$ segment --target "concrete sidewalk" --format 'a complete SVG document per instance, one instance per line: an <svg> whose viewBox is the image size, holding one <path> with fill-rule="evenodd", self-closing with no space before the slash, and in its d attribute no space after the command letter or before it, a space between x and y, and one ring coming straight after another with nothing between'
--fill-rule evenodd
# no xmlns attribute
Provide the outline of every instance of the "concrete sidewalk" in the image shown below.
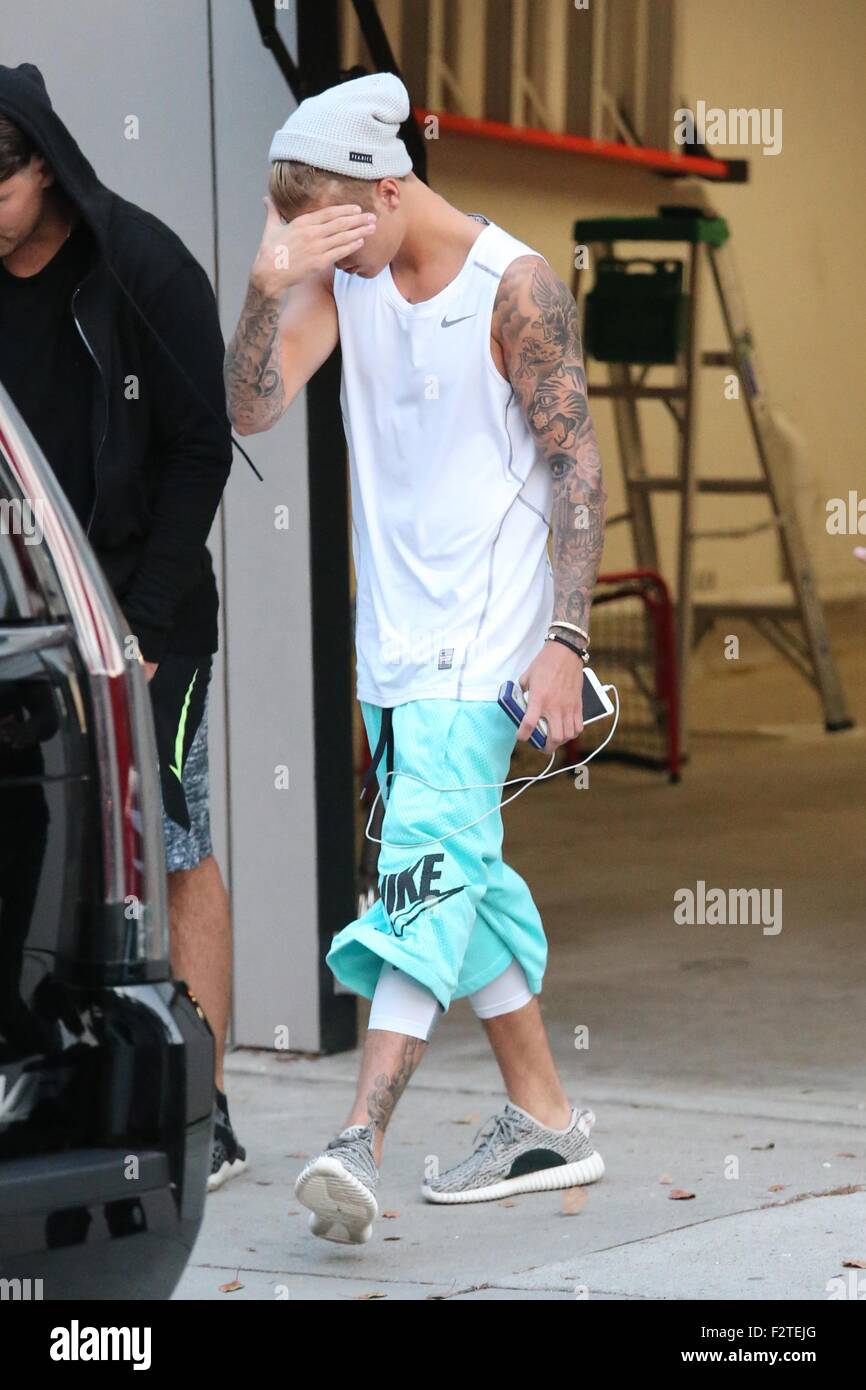
<svg viewBox="0 0 866 1390"><path fill-rule="evenodd" d="M234 1053L227 1080L233 1119L251 1158L248 1172L208 1198L206 1220L190 1265L174 1296L181 1299L528 1299L828 1299L828 1282L840 1277L848 1297L866 1297L866 1273L843 1268L845 1259L866 1259L866 1191L862 1186L866 1110L848 1096L732 1093L687 1087L629 1097L606 1085L588 1097L598 1116L593 1136L608 1165L604 1180L587 1189L588 1202L578 1215L564 1215L559 1192L453 1208L428 1206L418 1195L426 1157L435 1153L444 1165L467 1152L476 1129L500 1104L492 1063L465 1066L456 1090L452 1067L431 1052L405 1095L388 1134L380 1196L381 1217L366 1247L338 1246L312 1238L291 1186L304 1161L339 1128L353 1093L353 1058L279 1060L272 1053ZM694 1192L692 1200L669 1200L673 1187ZM733 1158L739 1160L739 1178L725 1178ZM222 1294L218 1286L238 1280L243 1288Z"/></svg>

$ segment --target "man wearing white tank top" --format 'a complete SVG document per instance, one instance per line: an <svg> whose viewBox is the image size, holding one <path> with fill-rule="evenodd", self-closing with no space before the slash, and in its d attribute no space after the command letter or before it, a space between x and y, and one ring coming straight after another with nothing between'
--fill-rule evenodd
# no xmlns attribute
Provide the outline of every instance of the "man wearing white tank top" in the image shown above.
<svg viewBox="0 0 866 1390"><path fill-rule="evenodd" d="M547 956L543 926L527 885L503 860L500 794L516 739L526 740L542 715L549 725L548 751L579 734L591 598L602 550L605 502L573 299L543 257L482 216L460 212L416 178L398 130L410 112L407 89L390 73L346 82L302 103L273 138L266 224L225 366L230 415L243 435L271 428L338 343L343 351L342 411L350 462L356 595L357 691L385 806L379 861L380 896L367 913L335 935L327 960L337 978L372 1001L355 1102L340 1133L302 1171L295 1187L315 1234L334 1241L363 1243L372 1231L384 1134L393 1109L422 1056L437 1020L455 998L467 997L482 1020L503 1078L508 1100L462 1163L425 1174L421 1192L431 1202L458 1203L595 1182L605 1169L589 1138L594 1115L570 1105L553 1061L538 1003ZM497 702L499 687L510 677L527 691L527 714L517 732Z"/></svg>

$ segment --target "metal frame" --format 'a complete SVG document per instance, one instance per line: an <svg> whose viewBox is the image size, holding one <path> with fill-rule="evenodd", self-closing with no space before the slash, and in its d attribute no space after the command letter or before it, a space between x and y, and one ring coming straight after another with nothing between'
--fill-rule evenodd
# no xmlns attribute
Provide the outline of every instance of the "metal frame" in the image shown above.
<svg viewBox="0 0 866 1390"><path fill-rule="evenodd" d="M672 128L670 115L675 84L677 0L637 0L639 24L628 40L637 44L632 105L639 118L629 123L603 74L609 43L606 28L615 0L594 0L586 13L588 71L579 80L590 88L588 98L570 118L582 128L577 133L567 128L574 96L573 47L568 27L575 14L571 0L494 0L462 0L456 13L458 37L453 54L446 51L445 24L447 0L428 0L424 33L411 23L413 0L380 0L381 19L373 0L340 0L342 68L364 67L368 52L375 68L399 72L401 66L415 72L415 120L420 124L434 114L441 130L611 160L669 174L691 174L716 181L746 181L747 162L717 159L710 150L687 155L671 148ZM490 14L495 14L503 42L501 58L508 75L502 89L491 96L488 56ZM417 131L402 132L419 177L425 178L426 142ZM544 91L539 91L538 52L543 54ZM540 37L536 46L526 43L531 23ZM605 138L609 123L615 138ZM252 0L260 9L268 0ZM500 119L487 119L492 110Z"/></svg>
<svg viewBox="0 0 866 1390"><path fill-rule="evenodd" d="M609 572L598 575L593 601L594 612L625 597L635 597L640 599L652 622L655 667L653 690L641 689L642 697L653 707L662 706L666 712L667 734L667 765L671 782L679 782L681 770L681 747L679 697L676 656L676 638L672 604L666 583L659 573L641 567L632 571ZM618 749L615 741L613 747L601 756L642 765L654 766L654 762L630 751ZM616 664L616 648L606 648L603 625L594 642L594 649L602 661L608 656ZM640 686L637 669L628 667L632 679ZM570 748L567 761L572 761Z"/></svg>
<svg viewBox="0 0 866 1390"><path fill-rule="evenodd" d="M413 0L380 0L383 27L388 31L394 52L403 60L407 41L424 41L426 64L425 100L431 109L483 119L485 112L485 24L491 2L501 11L507 4L510 29L509 122L516 129L534 127L560 133L567 133L567 60L570 22L576 14L571 0L461 0L457 14L459 37L456 53L446 54L445 29L447 0L429 0L427 31L421 36L411 22ZM575 133L598 141L612 137L636 148L653 144L648 131L668 130L662 149L670 150L672 70L650 72L652 65L674 61L677 0L665 0L662 6L651 0L633 0L636 21L633 25L630 9L615 0L592 0L584 21L592 29L590 128ZM608 28L621 29L635 60L628 105L635 115L630 123L621 111L621 94L613 89L605 70L610 54L620 50L608 42ZM355 0L340 0L344 67L363 63L362 21ZM256 8L267 8L271 0L252 0ZM530 24L537 44L529 44Z"/></svg>

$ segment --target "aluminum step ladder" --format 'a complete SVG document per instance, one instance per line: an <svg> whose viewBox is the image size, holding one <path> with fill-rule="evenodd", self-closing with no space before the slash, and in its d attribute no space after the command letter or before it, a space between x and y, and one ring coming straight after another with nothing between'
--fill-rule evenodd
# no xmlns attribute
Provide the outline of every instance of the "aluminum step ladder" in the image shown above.
<svg viewBox="0 0 866 1390"><path fill-rule="evenodd" d="M674 493L680 496L677 571L677 659L682 752L687 738L689 665L693 649L718 618L735 616L747 619L818 691L828 732L852 727L844 694L830 648L827 630L795 504L784 453L774 427L730 249L727 222L702 206L661 208L657 217L578 220L574 229L576 247L588 247L593 266L599 254L614 258L616 242L680 243L686 245L684 319L672 386L649 385L646 378L654 363L607 360L609 384L590 387L590 398L612 400L628 510L609 522L630 521L638 567L659 571L651 498L654 493ZM756 477L698 478L694 461L697 367L723 368L738 375L760 471ZM787 577L782 600L747 593L726 599L695 601L693 586L693 544L696 539L746 536L765 529L776 531ZM695 524L696 494L765 494L770 505L771 519L746 528L697 531ZM647 469L637 405L640 400L661 400L675 419L679 435L676 472L665 476L652 475ZM704 261L708 261L721 309L728 345L727 350L698 352L697 329ZM572 291L580 307L581 268L576 255Z"/></svg>

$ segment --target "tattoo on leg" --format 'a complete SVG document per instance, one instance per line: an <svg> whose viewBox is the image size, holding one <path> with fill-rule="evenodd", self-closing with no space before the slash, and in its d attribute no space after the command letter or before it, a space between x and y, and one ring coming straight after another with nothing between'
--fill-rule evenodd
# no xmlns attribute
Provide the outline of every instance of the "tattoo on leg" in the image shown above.
<svg viewBox="0 0 866 1390"><path fill-rule="evenodd" d="M372 1127L384 1133L396 1105L414 1071L421 1059L426 1044L419 1039L407 1036L404 1040L402 1055L395 1070L391 1074L381 1073L375 1079L373 1089L369 1091L366 1100L369 1121Z"/></svg>

